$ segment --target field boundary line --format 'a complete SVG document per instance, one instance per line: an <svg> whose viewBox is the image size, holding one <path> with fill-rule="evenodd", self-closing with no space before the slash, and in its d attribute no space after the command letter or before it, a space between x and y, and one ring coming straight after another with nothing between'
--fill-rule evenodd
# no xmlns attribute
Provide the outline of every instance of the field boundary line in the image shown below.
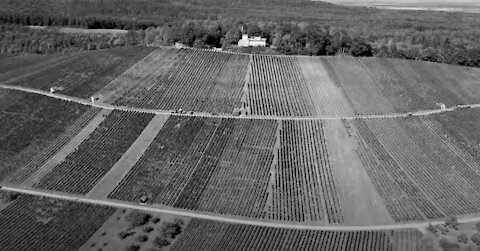
<svg viewBox="0 0 480 251"><path fill-rule="evenodd" d="M285 229L306 230L329 231L368 231L383 230L406 229L417 229L422 230L430 224L436 225L446 223L443 221L431 221L382 225L354 226L344 226L332 225L328 226L310 225L293 222L274 222L258 219L251 219L234 216L227 216L211 214L203 212L198 212L168 207L156 207L112 200L103 200L88 198L84 196L78 195L59 193L54 193L50 191L28 189L1 184L1 190L6 191L43 197L91 204L111 207L132 209L158 213L162 213L180 216L196 218L235 224L251 225L255 226L281 228ZM465 223L480 222L480 217L471 217L469 218L459 218L458 223Z"/></svg>
<svg viewBox="0 0 480 251"><path fill-rule="evenodd" d="M368 119L400 118L402 118L417 116L426 116L454 111L463 109L480 108L480 104L476 104L458 105L442 109L422 110L420 111L401 113L379 114L369 115L341 116L331 117L293 116L262 116L256 115L240 116L228 115L224 114L214 115L204 112L196 112L193 114L185 114L173 113L176 111L170 110L163 110L139 108L134 108L123 106L118 106L99 102L95 103L88 100L56 93L52 93L47 91L20 86L0 84L0 88L4 89L20 91L46 96L70 102L74 102L85 105L110 110L119 110L129 112L134 112L147 113L161 115L170 115L185 116L202 117L223 118L246 119L260 119L283 120L305 121L306 120L345 120Z"/></svg>

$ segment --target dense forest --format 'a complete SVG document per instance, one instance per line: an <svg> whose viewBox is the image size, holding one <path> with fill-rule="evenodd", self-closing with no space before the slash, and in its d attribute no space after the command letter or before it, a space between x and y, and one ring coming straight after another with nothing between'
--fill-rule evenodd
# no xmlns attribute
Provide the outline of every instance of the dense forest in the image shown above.
<svg viewBox="0 0 480 251"><path fill-rule="evenodd" d="M264 50L254 49L256 53L272 53L314 55L329 55L346 54L356 56L374 56L404 58L480 67L480 45L477 40L480 35L480 14L418 11L398 11L359 7L344 7L317 1L299 0L110 0L26 0L22 1L0 0L0 41L0 51L13 53L24 52L49 53L57 51L86 50L138 44L171 45L178 41L189 46L205 48L212 47L220 47L231 50L239 50L233 47L241 36L242 30L248 34L264 36L272 47ZM64 34L53 29L35 30L24 28L30 25L55 26L66 26L86 28L126 29L131 31L125 35Z"/></svg>

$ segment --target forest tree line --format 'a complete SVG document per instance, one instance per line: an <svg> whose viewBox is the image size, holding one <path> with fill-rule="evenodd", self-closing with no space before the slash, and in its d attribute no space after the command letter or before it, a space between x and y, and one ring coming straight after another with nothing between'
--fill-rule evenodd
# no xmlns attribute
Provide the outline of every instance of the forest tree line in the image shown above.
<svg viewBox="0 0 480 251"><path fill-rule="evenodd" d="M62 51L103 49L117 46L140 45L173 45L176 41L192 47L204 48L221 47L227 50L240 50L234 46L240 38L242 31L252 36L261 36L267 38L267 43L272 47L265 49L254 48L242 49L255 53L271 53L305 55L335 55L372 56L412 59L480 67L480 46L478 40L480 36L480 18L472 14L422 12L423 17L416 17L420 13L402 12L392 12L363 8L349 8L320 3L305 2L301 0L270 1L270 6L264 1L243 0L226 3L215 0L182 0L184 4L175 4L167 0L137 0L133 1L113 0L86 1L82 0L63 1L57 0L45 0L43 8L34 0L16 1L0 0L0 7L4 7L0 12L0 51L12 53L28 52L39 53L50 53ZM104 34L69 34L58 32L53 29L35 30L27 28L28 25L58 26L111 29L129 29L128 34L115 36ZM260 12L269 6L269 13L259 16L247 12L254 5ZM193 11L207 2L217 4L220 11L203 7L202 11ZM290 7L291 11L281 17L278 16L280 8ZM320 14L312 17L313 10ZM21 11L14 6L22 5ZM339 17L326 16L333 13ZM225 13L233 16L225 17ZM246 17L238 17L241 13ZM165 12L166 6L169 12Z"/></svg>

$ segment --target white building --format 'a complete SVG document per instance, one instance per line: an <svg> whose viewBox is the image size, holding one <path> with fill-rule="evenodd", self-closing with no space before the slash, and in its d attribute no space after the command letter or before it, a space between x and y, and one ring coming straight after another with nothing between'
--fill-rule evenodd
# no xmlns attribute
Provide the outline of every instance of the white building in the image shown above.
<svg viewBox="0 0 480 251"><path fill-rule="evenodd" d="M247 34L243 34L242 37L242 39L238 41L238 46L241 47L251 47L249 46L255 47L259 46L261 47L265 47L266 45L266 38L257 37L249 38Z"/></svg>

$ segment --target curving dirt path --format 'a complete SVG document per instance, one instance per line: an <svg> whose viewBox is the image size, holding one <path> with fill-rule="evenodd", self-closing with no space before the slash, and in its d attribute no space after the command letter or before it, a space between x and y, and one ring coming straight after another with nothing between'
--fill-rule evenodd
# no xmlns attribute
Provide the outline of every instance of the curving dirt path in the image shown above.
<svg viewBox="0 0 480 251"><path fill-rule="evenodd" d="M287 120L344 120L367 119L398 118L414 116L425 116L458 110L461 109L480 108L480 104L470 104L468 105L459 105L443 109L437 109L403 113L380 114L376 115L362 115L330 117L310 117L306 116L298 117L276 116L260 116L256 115L240 116L235 116L227 114L212 115L212 114L204 112L196 112L193 114L176 114L174 115L187 116L192 116L215 117L228 118L251 119L264 119ZM148 113L162 115L168 115L172 114L173 110L163 110L149 109L135 108L123 106L119 106L98 102L93 103L89 100L79 98L56 93L51 93L47 91L29 88L20 86L0 84L0 88L27 92L59 99L66 101L82 104L109 110L118 110L138 112Z"/></svg>
<svg viewBox="0 0 480 251"><path fill-rule="evenodd" d="M291 222L275 222L259 219L251 219L234 216L225 216L192 211L168 207L146 205L142 205L121 201L117 201L105 199L104 200L89 198L80 195L64 194L55 192L40 190L35 190L4 185L1 184L1 190L37 196L41 196L49 198L73 201L98 205L147 211L152 212L169 214L173 215L203 219L238 224L243 224L259 226L291 229L306 230L317 230L340 231L384 230L403 229L425 229L430 224L444 224L444 221L430 221L424 222L404 223L383 225L353 226L325 225L327 226L313 225ZM457 222L462 223L480 222L480 217L472 217L468 218L459 218Z"/></svg>

